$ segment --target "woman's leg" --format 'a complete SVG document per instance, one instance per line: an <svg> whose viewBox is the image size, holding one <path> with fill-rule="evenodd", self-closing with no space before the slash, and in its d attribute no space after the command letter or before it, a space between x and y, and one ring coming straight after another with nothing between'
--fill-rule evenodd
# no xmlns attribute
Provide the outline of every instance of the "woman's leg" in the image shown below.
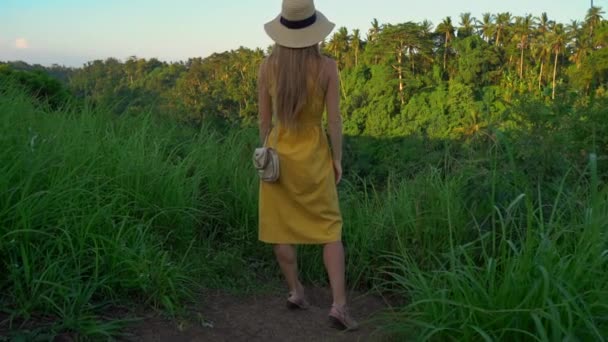
<svg viewBox="0 0 608 342"><path fill-rule="evenodd" d="M295 246L291 245L280 244L274 246L275 255L288 285L290 293L298 299L304 298L303 287L298 278L297 257Z"/></svg>
<svg viewBox="0 0 608 342"><path fill-rule="evenodd" d="M324 245L324 262L328 275L332 292L333 300L333 304L336 305L342 306L346 305L345 274L345 263L344 250L342 242L338 241Z"/></svg>
<svg viewBox="0 0 608 342"><path fill-rule="evenodd" d="M334 325L342 329L349 329L353 330L358 328L358 324L350 315L346 303L345 265L344 247L341 241L337 242L331 243L324 245L324 262L329 278L332 291L333 303L329 315Z"/></svg>

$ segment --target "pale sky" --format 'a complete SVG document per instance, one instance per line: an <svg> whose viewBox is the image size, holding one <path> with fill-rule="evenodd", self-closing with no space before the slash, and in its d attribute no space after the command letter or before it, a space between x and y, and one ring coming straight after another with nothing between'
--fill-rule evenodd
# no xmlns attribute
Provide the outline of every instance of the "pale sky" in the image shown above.
<svg viewBox="0 0 608 342"><path fill-rule="evenodd" d="M112 57L125 59L132 55L148 58L155 57L165 61L185 60L191 57L204 57L213 53L237 48L241 46L252 48L260 47L265 48L272 43L263 31L263 24L277 15L280 10L281 0L53 0L0 0L0 61L17 60L48 65L55 63L70 66L80 66L87 61ZM381 23L418 22L427 19L436 24L448 15L457 25L459 13L470 12L478 19L485 12L510 12L514 15L532 14L537 16L546 11L551 19L566 23L572 20L583 20L591 0L376 0L315 0L317 7L339 27L344 26L351 30L359 27L364 38L374 17ZM595 0L595 5L608 9L608 0Z"/></svg>

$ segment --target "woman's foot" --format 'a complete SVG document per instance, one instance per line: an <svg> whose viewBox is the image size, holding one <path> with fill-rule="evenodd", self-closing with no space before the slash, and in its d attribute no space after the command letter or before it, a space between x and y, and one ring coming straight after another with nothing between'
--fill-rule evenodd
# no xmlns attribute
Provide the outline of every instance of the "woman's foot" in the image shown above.
<svg viewBox="0 0 608 342"><path fill-rule="evenodd" d="M345 305L341 305L333 304L329 314L329 319L333 327L342 330L354 330L358 329L359 325L350 315L348 309Z"/></svg>
<svg viewBox="0 0 608 342"><path fill-rule="evenodd" d="M304 293L304 289L302 285L298 283L298 286L296 290L292 291L290 291L289 296L287 300L287 307L290 309L308 309L310 305L309 304L306 299Z"/></svg>
<svg viewBox="0 0 608 342"><path fill-rule="evenodd" d="M286 304L288 308L293 310L298 309L302 309L304 310L309 308L310 306L306 299L302 298L295 297L294 295L290 295L287 300Z"/></svg>

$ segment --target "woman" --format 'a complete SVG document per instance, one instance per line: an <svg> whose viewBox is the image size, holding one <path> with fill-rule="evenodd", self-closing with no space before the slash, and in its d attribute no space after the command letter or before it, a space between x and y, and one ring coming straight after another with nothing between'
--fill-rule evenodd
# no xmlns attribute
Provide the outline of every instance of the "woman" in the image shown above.
<svg viewBox="0 0 608 342"><path fill-rule="evenodd" d="M261 65L258 84L259 92L260 138L279 153L280 177L276 183L261 182L259 198L259 240L273 245L276 257L289 288L288 307L304 309L308 307L303 287L299 280L295 244L324 244L324 263L329 277L333 298L333 303L329 312L329 320L342 329L357 329L357 324L350 316L346 306L344 249L341 240L342 221L336 187L342 176L342 129L339 108L339 90L337 66L333 60L321 55L319 45L335 27L321 12L316 11L313 0L283 0L282 13L274 20L265 25L265 31L276 43L272 53ZM321 124L323 112L327 110L331 150ZM277 123L272 127L273 112Z"/></svg>

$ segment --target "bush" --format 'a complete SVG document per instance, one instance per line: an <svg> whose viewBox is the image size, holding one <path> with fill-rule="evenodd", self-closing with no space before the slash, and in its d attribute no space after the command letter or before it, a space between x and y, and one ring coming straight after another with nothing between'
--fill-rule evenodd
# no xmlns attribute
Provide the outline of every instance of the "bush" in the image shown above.
<svg viewBox="0 0 608 342"><path fill-rule="evenodd" d="M73 98L64 85L58 80L50 76L45 72L40 70L28 71L24 71L14 70L7 65L0 65L0 94L8 91L9 87L20 87L28 94L35 98L41 103L47 105L52 109L58 109L64 107L69 102L73 100Z"/></svg>

